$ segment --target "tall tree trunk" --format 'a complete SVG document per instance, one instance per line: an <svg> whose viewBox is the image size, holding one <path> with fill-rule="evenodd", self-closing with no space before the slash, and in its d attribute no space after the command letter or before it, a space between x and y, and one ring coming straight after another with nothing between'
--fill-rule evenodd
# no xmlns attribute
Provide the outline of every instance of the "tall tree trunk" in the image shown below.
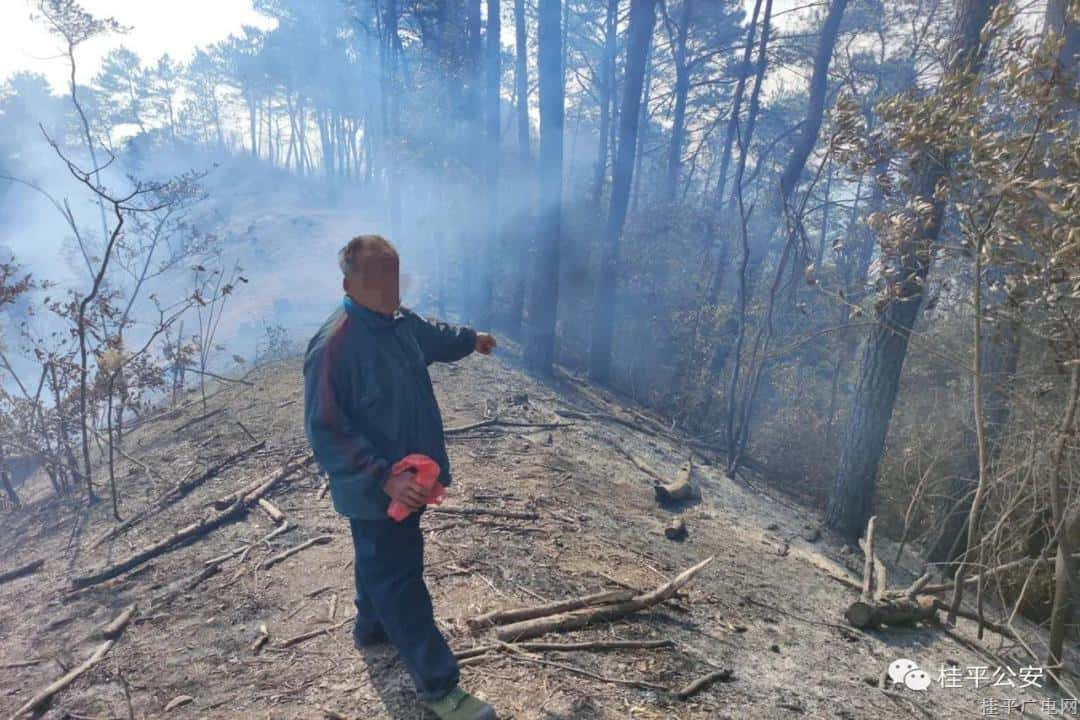
<svg viewBox="0 0 1080 720"><path fill-rule="evenodd" d="M1075 429L1080 393L1080 368L1075 365L1071 368L1070 393L1067 409L1051 460L1052 511L1059 534L1055 557L1055 586L1051 617L1048 665L1055 667L1064 663L1063 650L1067 623L1073 618L1076 569L1072 539L1076 537L1076 526L1080 520L1067 506L1068 489L1062 477L1062 466L1066 446ZM1063 87L1075 87L1077 82L1077 62L1080 55L1080 23L1076 23L1076 14L1070 15L1070 3L1075 10L1075 0L1049 0L1045 19L1047 30L1055 33L1063 39L1058 56L1059 69L1064 77ZM1075 109L1070 100L1063 100L1062 112L1072 112L1075 127ZM1073 518L1066 520L1066 513L1074 514Z"/></svg>
<svg viewBox="0 0 1080 720"><path fill-rule="evenodd" d="M617 48L617 27L619 0L608 0L605 21L605 35L602 62L600 72L599 99L600 116L598 132L598 156L595 169L593 185L593 202L599 206L607 173L609 138L611 130L611 112L614 95L615 73L615 64Z"/></svg>
<svg viewBox="0 0 1080 720"><path fill-rule="evenodd" d="M589 372L592 378L601 383L610 382L611 349L613 340L618 266L618 246L627 213L634 165L644 78L655 17L655 0L631 0L624 94L620 116L619 148L614 167L610 209L606 225L596 286L593 329L590 350Z"/></svg>
<svg viewBox="0 0 1080 720"><path fill-rule="evenodd" d="M530 135L529 102L527 24L525 15L524 0L514 0L515 42L515 65L514 72L518 149L522 170L527 172L532 165Z"/></svg>
<svg viewBox="0 0 1080 720"><path fill-rule="evenodd" d="M1075 528L1070 527L1068 501L1069 489L1066 482L1062 477L1062 467L1067 444L1074 431L1080 399L1080 367L1073 365L1070 375L1070 386L1066 409L1061 428L1051 456L1051 506L1054 525L1057 530L1057 545L1055 557L1055 587L1051 614L1048 665L1056 669L1064 662L1063 649L1066 625L1072 616L1073 607L1072 592L1075 581L1075 562L1072 555L1073 549L1071 539Z"/></svg>
<svg viewBox="0 0 1080 720"><path fill-rule="evenodd" d="M938 162L922 161L916 171L913 187L915 198L933 207L929 222L897 250L898 276L903 279L890 298L882 298L877 314L877 321L865 343L852 409L849 417L826 519L827 524L852 543L859 537L873 509L878 468L894 406L910 334L922 303L925 282L944 213L944 200L934 198L939 181L947 176L948 156ZM964 73L973 77L978 73L983 53L979 36L995 5L997 0L960 0L952 33L948 73Z"/></svg>
<svg viewBox="0 0 1080 720"><path fill-rule="evenodd" d="M736 108L729 123L730 138L725 141L725 156L722 160L722 168L717 190L717 204L724 202L723 194L726 184L727 168L734 140L739 139L739 157L727 206L728 215L737 211L738 194L742 187L749 147L755 128L760 106L760 93L768 63L767 56L773 0L766 0L757 57L754 85L751 94L745 126L740 126ZM730 257L727 247L719 244L726 239L718 236L713 243L713 269L708 288L706 303L709 307L717 304ZM748 34L747 52L744 60L749 70L749 50L752 44L753 30L752 26ZM760 1L755 5L753 26L756 22L760 5ZM740 85L744 80L744 76L740 75ZM715 358L709 365L716 366ZM722 352L726 357L727 352L725 348Z"/></svg>
<svg viewBox="0 0 1080 720"><path fill-rule="evenodd" d="M741 128L736 120L735 136L739 143L739 157L728 202L729 213L737 209L738 196L743 184L747 158L750 153L750 147L756 128L756 123L760 110L760 96L766 71L768 67L768 45L771 38L772 0L766 0L761 26L761 34L758 47L754 83L749 101L746 122Z"/></svg>
<svg viewBox="0 0 1080 720"><path fill-rule="evenodd" d="M245 98L248 110L249 132L251 147L251 153L253 157L258 157L258 113L257 100L250 89L245 94Z"/></svg>
<svg viewBox="0 0 1080 720"><path fill-rule="evenodd" d="M833 0L822 28L815 57L813 71L809 88L809 101L804 123L791 152L780 179L780 195L781 209L786 211L787 206L805 166L807 159L816 144L824 113L828 84L828 69L835 45L841 20L848 0Z"/></svg>
<svg viewBox="0 0 1080 720"><path fill-rule="evenodd" d="M549 375L554 360L556 315L559 285L559 253L561 238L564 96L561 43L561 0L538 0L538 65L540 122L539 179L539 202L533 278L529 288L526 320L525 362L532 371Z"/></svg>
<svg viewBox="0 0 1080 720"><path fill-rule="evenodd" d="M382 159L387 178L389 221L391 237L397 237L400 230L401 208L401 195L399 163L393 156L397 145L400 132L400 103L399 98L401 87L398 76L399 66L398 49L400 45L399 30L399 9L397 0L384 0L381 25L383 30L380 46L380 57L382 68L380 79L382 118Z"/></svg>
<svg viewBox="0 0 1080 720"><path fill-rule="evenodd" d="M316 112L317 123L319 130L321 145L321 158L326 181L332 181L334 173L334 158L332 144L325 111L319 108Z"/></svg>
<svg viewBox="0 0 1080 720"><path fill-rule="evenodd" d="M528 199L520 210L522 220L520 224L521 231L515 234L512 251L516 260L514 267L518 269L513 275L510 285L511 296L507 305L505 328L510 335L517 336L520 332L526 292L526 274L524 269L527 265L531 240L531 212L535 174L531 153L531 139L529 109L527 27L523 0L514 0L515 44L515 56L514 77L516 105L515 109L519 163L519 179L525 191L521 194Z"/></svg>
<svg viewBox="0 0 1080 720"><path fill-rule="evenodd" d="M641 170L644 157L644 151L649 129L648 122L648 113L652 84L651 43L646 49L642 98L639 110L640 115L636 140L636 150L634 154L634 164L632 180L632 192L630 208L636 210L640 196Z"/></svg>
<svg viewBox="0 0 1080 720"><path fill-rule="evenodd" d="M776 236L778 245L782 238L785 254L791 248L793 273L801 273L805 263L799 240L799 219L795 217L795 210L791 206L791 201L810 155L817 143L828 93L828 70L836 43L840 25L848 0L833 0L823 25L815 55L813 71L809 85L808 106L804 121L781 174L778 204L776 216L785 219L782 233ZM778 249L770 243L765 243L750 261L748 293L752 296L761 277L763 267L771 250Z"/></svg>
<svg viewBox="0 0 1080 720"><path fill-rule="evenodd" d="M479 189L481 198L485 188L486 162L483 79L484 75L481 0L464 0L466 40L465 52L467 80L465 98L465 141L461 146L464 155L461 159L464 166L469 169L471 183ZM488 271L484 265L486 253L479 247L472 258L472 273L481 280L465 285L463 294L465 320L472 324L481 324L484 313L482 295L486 283L482 278ZM487 225L487 214L486 203L482 200L463 205L470 218L466 222L483 236ZM480 241L481 248L488 244L485 238Z"/></svg>
<svg viewBox="0 0 1080 720"><path fill-rule="evenodd" d="M480 272L476 315L473 321L480 327L490 327L492 317L494 276L496 261L499 224L499 200L498 187L501 132L501 40L500 0L487 0L487 33L485 47L486 123L485 184L486 193L485 244L482 254L482 267Z"/></svg>
<svg viewBox="0 0 1080 720"><path fill-rule="evenodd" d="M674 92L675 96L665 189L665 199L672 202L676 196L681 168L685 131L686 104L690 81L686 58L687 37L693 11L693 0L683 0L677 32L677 37L674 41L673 57L675 68L675 83Z"/></svg>
<svg viewBox="0 0 1080 720"><path fill-rule="evenodd" d="M747 29L742 61L740 65L738 78L733 96L732 105L726 129L721 157L716 194L718 204L724 202L727 176L732 150L736 134L746 79L750 71L750 63L757 23L761 7L762 0L755 0L750 22ZM759 61L759 65L763 60L763 56Z"/></svg>

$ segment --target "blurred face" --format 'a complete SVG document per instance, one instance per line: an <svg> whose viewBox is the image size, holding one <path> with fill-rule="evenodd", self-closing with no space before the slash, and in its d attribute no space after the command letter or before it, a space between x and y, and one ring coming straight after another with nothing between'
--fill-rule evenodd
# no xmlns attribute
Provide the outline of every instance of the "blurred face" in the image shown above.
<svg viewBox="0 0 1080 720"><path fill-rule="evenodd" d="M386 253L365 253L355 258L352 271L343 278L343 289L352 300L365 307L389 315L398 309L401 303L400 288L399 262L397 256Z"/></svg>

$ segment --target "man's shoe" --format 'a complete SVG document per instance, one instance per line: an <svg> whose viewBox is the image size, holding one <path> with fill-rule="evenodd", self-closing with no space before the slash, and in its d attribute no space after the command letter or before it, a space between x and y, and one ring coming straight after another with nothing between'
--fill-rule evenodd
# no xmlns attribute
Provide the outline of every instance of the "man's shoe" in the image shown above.
<svg viewBox="0 0 1080 720"><path fill-rule="evenodd" d="M497 720L497 716L491 705L464 691L460 686L456 686L449 694L437 701L424 703L442 720Z"/></svg>

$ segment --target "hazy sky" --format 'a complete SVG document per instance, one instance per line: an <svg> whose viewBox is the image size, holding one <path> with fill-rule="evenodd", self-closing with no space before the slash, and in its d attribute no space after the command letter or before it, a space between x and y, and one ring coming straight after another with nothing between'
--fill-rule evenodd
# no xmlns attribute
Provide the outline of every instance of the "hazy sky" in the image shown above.
<svg viewBox="0 0 1080 720"><path fill-rule="evenodd" d="M223 39L247 24L269 29L274 21L254 11L250 0L82 0L83 7L98 17L112 17L131 30L125 34L100 37L84 45L79 52L79 82L85 82L96 73L102 58L111 49L122 44L136 52L148 64L166 52L178 59L188 59L195 48ZM41 23L30 18L37 4L34 0L0 0L0 83L13 73L25 70L39 72L46 76L57 92L66 91L68 66L58 55L59 45ZM787 10L812 4L812 0L777 0L774 4L775 25L783 27L795 18ZM513 43L512 28L503 28L503 43ZM749 15L755 0L742 0ZM335 0L310 0L314 2L331 2Z"/></svg>
<svg viewBox="0 0 1080 720"><path fill-rule="evenodd" d="M81 63L79 79L82 83L96 72L102 57L111 49L122 43L151 63L166 52L180 59L187 59L195 48L224 38L247 24L267 28L274 23L253 10L251 0L108 0L82 0L83 8L100 17L110 16L132 30L126 34L95 39L81 48L78 58ZM30 19L37 4L31 0L0 0L0 83L16 71L27 70L43 73L58 91L65 88L68 69L64 61L56 59L59 45L40 22Z"/></svg>

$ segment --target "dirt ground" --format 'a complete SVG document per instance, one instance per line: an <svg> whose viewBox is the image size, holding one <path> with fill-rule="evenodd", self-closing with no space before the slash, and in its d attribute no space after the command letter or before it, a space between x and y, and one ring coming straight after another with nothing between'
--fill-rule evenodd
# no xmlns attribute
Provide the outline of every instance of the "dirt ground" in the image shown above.
<svg viewBox="0 0 1080 720"><path fill-rule="evenodd" d="M449 435L455 479L448 506L536 512L538 519L426 513L427 575L439 622L455 650L492 642L491 630L472 636L463 620L488 610L523 606L620 587L648 590L707 557L716 559L674 599L620 620L542 639L554 642L621 639L670 639L672 647L605 651L494 651L462 668L463 686L492 701L504 718L547 720L618 718L940 718L1016 716L1046 717L1072 714L1053 693L1034 687L945 686L940 669L1034 665L1021 652L991 635L975 646L973 624L962 620L955 637L933 628L891 629L868 633L845 627L842 612L857 595L820 568L859 577L862 559L818 532L819 515L770 490L759 476L729 480L711 458L646 414L571 376L542 383L517 370L514 348L500 348L498 358L471 357L454 366L433 366L433 377L448 428L490 419L555 424L548 428L491 425ZM46 560L41 572L0 585L0 716L8 717L39 690L88 657L101 644L100 629L132 602L136 616L101 662L55 697L46 718L323 718L327 709L349 718L426 718L403 667L389 646L358 653L351 644L352 574L348 525L333 510L318 472L295 473L268 495L293 529L265 542L275 523L259 508L108 582L72 594L70 579L131 555L207 514L217 499L279 468L294 453L304 451L300 362L272 364L214 390L205 409L198 402L146 420L128 435L119 471L123 517L146 516L114 538L92 547L114 524L106 501L92 509L52 497L43 478L23 487L27 508L0 515L0 573L39 557ZM702 501L675 510L658 507L646 465L667 478L692 456ZM266 442L161 510L147 512L166 491L254 441ZM888 694L876 685L890 661L911 658L934 680L921 692L898 685ZM705 674L725 667L734 674L683 701L650 685L676 689ZM264 559L321 534L331 537L263 570ZM249 544L251 548L219 564L220 572L194 583L206 561ZM690 532L682 543L666 539L662 529L680 511ZM915 574L890 565L890 585L904 587ZM328 632L283 648L283 641L320 628ZM263 626L270 638L258 651L252 649ZM590 418L560 416L557 411L585 412Z"/></svg>

